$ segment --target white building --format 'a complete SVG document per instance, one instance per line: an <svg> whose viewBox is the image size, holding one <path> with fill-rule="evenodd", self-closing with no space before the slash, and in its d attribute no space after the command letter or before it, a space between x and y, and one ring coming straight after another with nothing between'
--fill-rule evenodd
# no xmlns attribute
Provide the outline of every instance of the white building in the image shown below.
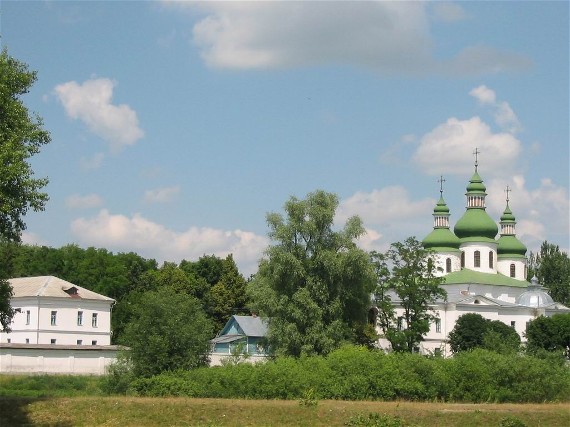
<svg viewBox="0 0 570 427"><path fill-rule="evenodd" d="M423 353L441 353L448 356L452 353L446 341L458 318L465 313L477 313L490 320L498 320L513 327L524 342L527 323L541 315L551 316L557 313L569 313L570 309L554 301L533 277L532 283L527 282L526 246L517 239L515 230L516 220L509 206L508 189L505 210L499 221L500 231L494 220L487 214L485 204L486 188L478 173L476 163L474 173L467 186L467 209L455 225L453 233L450 229L449 210L443 198L443 189L440 190L441 196L433 212L434 228L422 242L424 247L434 251L437 266L441 268L441 274L445 280L442 287L447 293L447 301L438 301L433 307L437 318L417 351ZM380 347L389 349L389 341L380 338ZM393 296L397 314L402 314L402 309L398 307L397 297Z"/></svg>
<svg viewBox="0 0 570 427"><path fill-rule="evenodd" d="M11 305L15 312L9 333L4 332L0 333L0 372L92 373L97 374L104 374L104 369L114 358L118 348L111 345L111 310L114 300L53 276L17 278L9 280L13 290Z"/></svg>

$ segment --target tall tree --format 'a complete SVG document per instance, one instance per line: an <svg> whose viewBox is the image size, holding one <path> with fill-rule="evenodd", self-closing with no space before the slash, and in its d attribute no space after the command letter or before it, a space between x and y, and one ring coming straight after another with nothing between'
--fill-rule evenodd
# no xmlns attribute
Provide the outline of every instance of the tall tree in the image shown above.
<svg viewBox="0 0 570 427"><path fill-rule="evenodd" d="M0 238L11 241L20 241L21 232L27 228L23 218L30 208L35 211L43 210L48 199L48 194L41 191L47 184L48 180L35 178L29 161L30 157L39 152L41 146L50 142L50 135L43 127L42 119L37 115L30 113L20 98L29 91L37 77L35 72L29 70L27 65L9 56L5 48L0 54L0 196ZM13 313L9 303L13 291L0 271L0 330L8 330Z"/></svg>
<svg viewBox="0 0 570 427"><path fill-rule="evenodd" d="M449 335L449 343L453 353L471 350L477 348L484 348L501 353L506 353L518 350L520 346L520 337L513 328L498 320L493 321L486 319L481 315L477 313L466 313L459 317L453 329Z"/></svg>
<svg viewBox="0 0 570 427"><path fill-rule="evenodd" d="M212 323L207 317L199 301L190 295L174 292L172 288L167 287L141 294L134 309L134 315L123 333L122 342L132 349L127 353L132 363L133 371L136 376L151 376L166 371L181 369L189 369L205 365L208 360L209 341L212 337L213 332Z"/></svg>
<svg viewBox="0 0 570 427"><path fill-rule="evenodd" d="M560 250L559 246L544 241L538 254L531 254L529 258L529 277L536 275L540 284L548 289L551 296L555 301L570 307L570 259L567 253Z"/></svg>
<svg viewBox="0 0 570 427"><path fill-rule="evenodd" d="M568 358L570 358L570 313L564 314L557 314L551 317L541 316L529 322L526 332L527 343L527 347L530 352L539 350L554 351L558 351L562 353Z"/></svg>
<svg viewBox="0 0 570 427"><path fill-rule="evenodd" d="M378 282L376 297L379 314L378 321L384 335L390 342L393 350L398 351L413 352L415 347L423 340L423 336L429 331L430 323L436 318L432 306L437 300L446 298L446 292L440 286L443 281L442 277L436 276L437 269L432 252L423 248L422 244L411 236L403 242L395 242L382 258L373 254L373 259L376 263Z"/></svg>
<svg viewBox="0 0 570 427"><path fill-rule="evenodd" d="M318 354L326 354L340 346L343 341L354 341L355 329L366 322L371 293L374 287L374 277L367 253L356 247L355 240L365 233L359 217L351 217L341 231L333 231L333 219L339 201L336 195L322 191L317 191L309 194L304 201L291 196L284 206L286 216L276 213L268 213L269 236L274 243L266 250L266 257L260 262L258 272L248 284L248 290L254 311L269 319L268 342L275 353L295 356Z"/></svg>

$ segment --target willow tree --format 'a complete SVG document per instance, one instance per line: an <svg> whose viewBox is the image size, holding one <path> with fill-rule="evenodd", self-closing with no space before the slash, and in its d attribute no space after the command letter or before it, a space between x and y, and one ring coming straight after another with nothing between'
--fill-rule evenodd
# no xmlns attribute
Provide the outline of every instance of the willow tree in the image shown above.
<svg viewBox="0 0 570 427"><path fill-rule="evenodd" d="M365 231L359 217L349 218L343 228L337 231L333 229L334 215L339 202L336 195L322 191L311 192L303 201L292 196L284 205L285 214L271 213L266 216L270 230L268 234L272 242L266 252L266 257L260 261L258 272L248 286L253 309L269 320L268 341L271 350L277 354L297 356L329 353L345 342L355 341L357 335L366 323L371 294L375 284L373 272L366 252L358 248L355 242Z"/></svg>

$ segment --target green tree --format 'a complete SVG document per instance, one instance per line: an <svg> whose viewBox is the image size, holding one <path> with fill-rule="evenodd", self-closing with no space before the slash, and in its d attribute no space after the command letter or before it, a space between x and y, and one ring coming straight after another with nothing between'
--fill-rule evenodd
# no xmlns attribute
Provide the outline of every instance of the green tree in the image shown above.
<svg viewBox="0 0 570 427"><path fill-rule="evenodd" d="M309 193L305 201L292 197L286 202L284 208L286 216L276 213L268 213L269 236L274 243L266 250L266 257L260 261L258 273L248 284L247 289L252 301L252 309L263 316L269 318L268 341L274 353L295 356L321 354L326 354L337 348L345 341L354 341L354 329L365 323L370 305L370 295L374 288L374 277L367 253L356 247L355 240L365 232L359 217L351 217L341 231L333 231L333 218L339 201L336 195L322 191Z"/></svg>
<svg viewBox="0 0 570 427"><path fill-rule="evenodd" d="M205 297L205 305L207 312L214 321L217 329L221 329L233 314L243 315L249 313L247 306L248 301L246 291L246 282L243 276L239 272L232 255L228 255L223 261L223 269L219 280L215 285L210 288Z"/></svg>
<svg viewBox="0 0 570 427"><path fill-rule="evenodd" d="M207 317L199 301L192 296L182 293L176 293L168 287L142 294L133 310L133 315L123 334L122 342L131 348L128 354L135 375L146 377L156 375L162 372L180 369L189 369L206 365L208 361L209 341L213 335L212 323Z"/></svg>
<svg viewBox="0 0 570 427"><path fill-rule="evenodd" d="M483 348L500 353L508 353L516 351L520 348L520 337L512 327L498 320L493 321L486 319L481 315L477 313L466 313L459 317L453 329L448 336L448 341L453 353L471 350L477 348Z"/></svg>
<svg viewBox="0 0 570 427"><path fill-rule="evenodd" d="M433 313L432 305L439 299L446 299L446 292L440 286L443 281L442 277L436 276L437 270L432 252L423 248L422 244L413 237L409 237L403 243L399 242L393 243L391 247L383 257L373 256L378 282L376 294L377 305L379 310L379 324L385 337L390 341L393 350L398 351L413 352L430 328L430 324L436 317ZM402 308L401 312L394 309L397 307Z"/></svg>
<svg viewBox="0 0 570 427"><path fill-rule="evenodd" d="M541 316L529 322L526 332L527 343L527 347L530 352L534 352L538 350L557 351L564 353L566 357L570 357L570 313L564 314L557 314L551 317Z"/></svg>
<svg viewBox="0 0 570 427"><path fill-rule="evenodd" d="M567 253L560 250L559 246L544 241L541 246L539 254L530 254L529 267L529 277L536 275L540 284L548 289L550 294L554 301L559 302L567 306L570 305L570 259Z"/></svg>
<svg viewBox="0 0 570 427"><path fill-rule="evenodd" d="M449 334L448 339L452 352L456 353L469 350L483 346L483 337L487 328L487 320L481 315L477 313L467 313L460 316L457 320L453 329Z"/></svg>
<svg viewBox="0 0 570 427"><path fill-rule="evenodd" d="M43 210L48 199L48 194L41 191L47 184L47 178L36 179L28 159L40 151L41 146L50 142L50 135L43 127L42 119L37 115L30 113L20 98L30 90L37 77L35 71L29 71L27 65L9 56L5 48L0 54L0 224L0 238L9 241L20 241L21 232L27 228L23 218L30 209L37 211ZM9 303L12 293L11 288L4 273L0 273L0 330L8 330L13 313Z"/></svg>

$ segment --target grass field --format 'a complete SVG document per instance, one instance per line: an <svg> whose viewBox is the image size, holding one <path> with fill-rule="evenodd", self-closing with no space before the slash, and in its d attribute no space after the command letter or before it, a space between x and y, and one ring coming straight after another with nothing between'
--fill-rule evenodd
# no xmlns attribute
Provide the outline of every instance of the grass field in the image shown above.
<svg viewBox="0 0 570 427"><path fill-rule="evenodd" d="M506 419L515 417L527 426L569 427L570 423L570 406L566 404L454 404L440 403L320 401L314 406L303 406L297 401L272 401L172 398L96 397L40 398L0 397L0 427L25 425L44 426L201 426L343 426L351 420L367 418L370 412L400 417L401 425L424 426L513 426L517 424L506 424ZM378 424L351 424L356 425L382 425Z"/></svg>

